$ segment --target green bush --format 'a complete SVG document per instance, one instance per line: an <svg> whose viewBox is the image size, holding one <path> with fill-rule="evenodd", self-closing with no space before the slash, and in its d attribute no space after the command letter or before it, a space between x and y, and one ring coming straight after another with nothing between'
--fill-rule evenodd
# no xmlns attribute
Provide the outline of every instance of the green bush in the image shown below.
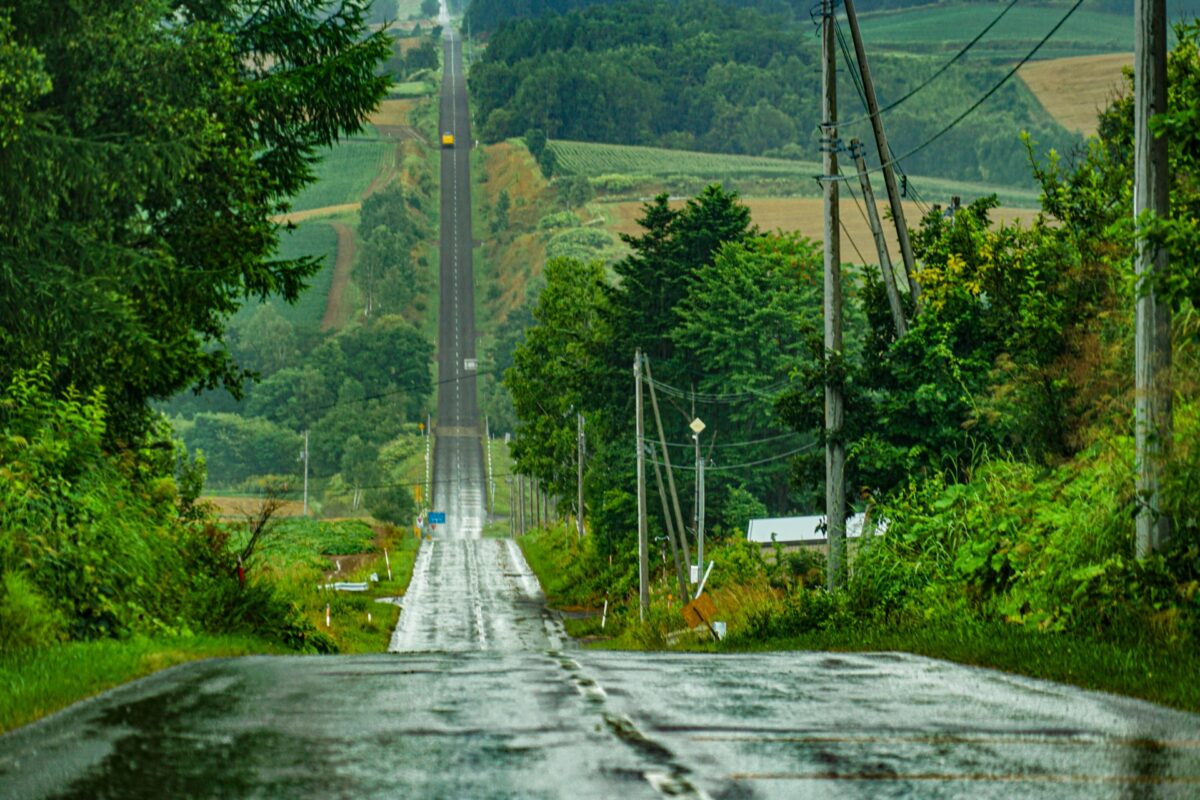
<svg viewBox="0 0 1200 800"><path fill-rule="evenodd" d="M189 634L195 630L252 632L296 647L317 648L293 604L270 585L238 582L235 556L223 532L203 524L201 511L192 504L203 467L162 436L165 425L151 429L149 439L137 450L105 443L105 406L101 392L85 398L68 391L56 398L44 369L18 373L0 396L0 615L0 651L51 642L66 635L69 639L123 638L136 634ZM185 491L180 492L173 474L180 468Z"/></svg>
<svg viewBox="0 0 1200 800"><path fill-rule="evenodd" d="M0 580L0 653L50 644L61 640L64 624L63 615L42 595L21 571L7 571Z"/></svg>

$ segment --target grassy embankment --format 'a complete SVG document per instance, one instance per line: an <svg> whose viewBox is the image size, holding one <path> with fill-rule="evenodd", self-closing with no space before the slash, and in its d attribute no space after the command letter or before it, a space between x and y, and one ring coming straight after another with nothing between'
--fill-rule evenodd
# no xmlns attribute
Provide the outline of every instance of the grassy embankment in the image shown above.
<svg viewBox="0 0 1200 800"><path fill-rule="evenodd" d="M275 532L267 536L250 568L251 578L264 577L283 586L308 619L344 653L384 652L401 610L393 603L376 603L376 599L403 595L411 578L418 542L407 529L373 528L360 521L329 523L298 519L282 521ZM206 658L295 652L277 644L252 636L218 636L203 634L74 642L0 655L0 733L18 727L110 688L178 664ZM335 592L321 588L328 581L368 581L371 573L377 573L381 580L364 593ZM388 550L393 579L388 580L384 548ZM325 604L330 606L331 625L325 626ZM238 532L233 543L245 538L245 532ZM340 560L342 569L334 571Z"/></svg>
<svg viewBox="0 0 1200 800"><path fill-rule="evenodd" d="M720 618L729 624L730 636L717 644L705 630L688 633L672 596L673 576L656 569L652 579L651 608L647 626L638 624L636 576L587 576L587 545L579 546L572 531L557 527L532 532L518 541L527 561L538 577L553 608L592 611L585 618L564 620L569 634L583 639L588 646L605 649L678 650L720 653L801 650L859 652L900 651L1130 696L1190 711L1200 711L1200 687L1193 678L1200 670L1200 656L1192 648L1132 637L1117 641L1064 633L1047 633L1012 624L964 617L956 622L890 624L861 622L843 627L815 630L802 635L759 638L739 635L739 629L774 592L756 581L749 584L725 583L710 592ZM599 614L605 595L596 588L607 579L626 589L624 596L611 598L606 629L602 629ZM719 547L710 551L713 559L729 561L730 551Z"/></svg>
<svg viewBox="0 0 1200 800"><path fill-rule="evenodd" d="M487 442L483 441L486 474L494 483L494 502L491 506L483 531L483 536L487 538L506 538L510 536L513 507L516 497L514 478L512 476L512 461L509 451L509 446L502 437L493 439L491 447L490 470L488 457ZM487 489L490 497L490 485Z"/></svg>
<svg viewBox="0 0 1200 800"><path fill-rule="evenodd" d="M198 659L268 653L287 653L288 649L251 637L199 635L191 637L112 639L72 643L0 656L0 733L28 723L113 687L168 667Z"/></svg>

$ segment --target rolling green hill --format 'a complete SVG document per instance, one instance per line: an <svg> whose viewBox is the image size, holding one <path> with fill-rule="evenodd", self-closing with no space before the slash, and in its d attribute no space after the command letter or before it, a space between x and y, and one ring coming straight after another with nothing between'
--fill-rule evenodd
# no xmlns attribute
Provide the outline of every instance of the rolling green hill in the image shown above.
<svg viewBox="0 0 1200 800"><path fill-rule="evenodd" d="M561 172L590 178L600 192L618 196L643 194L660 190L692 190L709 182L720 182L747 195L784 195L817 196L821 193L814 176L820 174L820 166L816 162L662 149L658 148L570 141L552 141L548 145L554 152ZM967 198L996 193L1003 205L1020 208L1032 208L1038 205L1038 192L1001 185L912 176L909 183L922 195L939 198L957 195ZM877 174L871 177L877 193L882 193L882 182Z"/></svg>

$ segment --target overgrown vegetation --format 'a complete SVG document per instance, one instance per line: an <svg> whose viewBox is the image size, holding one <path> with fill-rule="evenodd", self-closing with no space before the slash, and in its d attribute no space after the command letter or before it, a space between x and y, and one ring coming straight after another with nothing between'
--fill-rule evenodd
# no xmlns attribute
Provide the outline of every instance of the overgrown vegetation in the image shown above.
<svg viewBox="0 0 1200 800"><path fill-rule="evenodd" d="M319 154L359 131L392 82L378 70L390 47L387 35L367 30L367 3L277 2L254 10L239 2L139 1L119 4L9 3L0 14L0 118L0 304L0 661L3 726L14 725L111 684L186 658L253 650L319 652L362 646L334 629L322 631L302 587L270 573L271 514L259 515L253 541L242 542L198 501L207 473L204 456L183 447L152 403L184 389L228 388L230 404L254 371L273 375L308 358L295 376L328 403L361 403L366 392L391 392L392 408L361 415L396 447L362 492L391 485L403 459L404 415L415 415L429 393L429 346L404 318L381 316L320 348L325 336L264 304L232 335L225 324L243 305L272 296L292 304L318 269L330 239L279 255L280 218L320 175ZM328 408L289 405L293 385L280 378L275 395L258 395L269 416L231 421L214 408L188 424L214 441L227 437L246 447L236 465L216 446L212 458L232 483L295 470L298 426ZM375 170L390 163L393 147L356 140L341 151ZM326 203L367 187L332 179L300 202ZM408 521L402 494L371 504ZM51 665L59 666L58 689L47 686ZM353 438L330 431L329 439L346 448Z"/></svg>
<svg viewBox="0 0 1200 800"><path fill-rule="evenodd" d="M1178 27L1169 111L1153 124L1171 133L1172 215L1149 229L1170 252L1171 277L1156 288L1176 310L1173 377L1176 428L1160 509L1174 525L1169 545L1143 561L1134 557L1134 518L1142 502L1135 493L1131 419L1133 306L1139 289L1132 275L1132 101L1120 98L1101 117L1100 136L1069 155L1027 158L1042 191L1042 216L1028 227L990 223L995 198L982 198L952 216L931 212L913 232L921 306L908 299L909 331L897 339L877 269L855 270L845 292L846 349L823 352L816 251L809 243L750 231L737 200L714 186L677 212L661 198L645 206L642 235L628 239L633 254L616 265L617 283L595 267L568 261L551 266L530 327L507 376L520 422L513 452L520 468L569 497L569 410L583 408L595 438L585 488L592 535L579 545L563 530L540 531L523 544L556 601L596 608L609 596L611 634L622 647L707 646L683 624L653 473L662 455L651 449L650 519L654 576L650 614L637 622L629 354L637 346L650 355L673 463L691 466L685 423L695 414L709 424L701 444L709 467L709 551L716 563L708 587L730 634L722 647L811 646L842 648L896 647L1125 692L1196 710L1200 698L1185 677L1196 670L1200 612L1198 349L1195 162L1198 141L1187 124L1198 105L1195 55L1200 24ZM850 567L837 591L827 591L824 559L811 551L761 550L743 540L748 517L824 510L823 384L841 381L846 394L847 508L887 522L883 533L852 542ZM772 496L768 479L789 445L760 442L772 415L813 445L792 456L782 495ZM686 506L693 474L679 470ZM658 437L648 411L650 443ZM742 455L763 446L761 459Z"/></svg>

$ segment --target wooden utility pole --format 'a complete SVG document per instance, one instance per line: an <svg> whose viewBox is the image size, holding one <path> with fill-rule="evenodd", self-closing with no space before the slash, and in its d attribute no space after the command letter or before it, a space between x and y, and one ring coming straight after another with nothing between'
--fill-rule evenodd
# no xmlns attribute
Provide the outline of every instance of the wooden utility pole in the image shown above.
<svg viewBox="0 0 1200 800"><path fill-rule="evenodd" d="M584 420L582 413L577 413L577 533L579 538L583 538L585 529L584 519L583 476L584 472L583 468L586 446Z"/></svg>
<svg viewBox="0 0 1200 800"><path fill-rule="evenodd" d="M1160 479L1172 440L1171 307L1157 295L1155 282L1168 268L1166 250L1139 233L1135 269L1140 282L1136 303L1135 359L1135 439L1139 506L1136 521L1136 553L1141 559L1162 548L1170 535L1170 520L1162 511ZM1167 111L1167 49L1165 0L1135 0L1135 138L1134 217L1140 222L1143 213L1165 219L1169 212L1169 166L1166 136L1153 136L1149 126L1150 118Z"/></svg>
<svg viewBox="0 0 1200 800"><path fill-rule="evenodd" d="M635 387L637 466L638 553L639 559L639 603L640 619L644 621L649 605L648 539L645 480L645 454L642 376L641 368L642 356L639 348L635 355L634 369Z"/></svg>
<svg viewBox="0 0 1200 800"><path fill-rule="evenodd" d="M906 334L906 320L893 269L867 170L861 142L856 138L850 141L850 151L858 172L869 224L871 228L876 247L883 279L893 320L897 340Z"/></svg>
<svg viewBox="0 0 1200 800"><path fill-rule="evenodd" d="M859 27L853 0L843 0L846 13L852 36L868 110L873 130L893 218L896 228L907 282L914 301L919 298L919 288L915 278L915 262L906 224L905 215L896 181L892 159ZM834 56L827 56L831 61Z"/></svg>
<svg viewBox="0 0 1200 800"><path fill-rule="evenodd" d="M688 545L685 528L669 454L665 439L665 435L657 402L649 360L645 359L646 380L649 386L651 402L660 444L663 454L663 459L678 532L685 563L690 563L690 549Z"/></svg>
<svg viewBox="0 0 1200 800"><path fill-rule="evenodd" d="M837 162L836 45L833 0L823 0L823 62L822 76L823 92L822 137L824 205L824 344L826 364L825 395L826 475L826 516L829 551L827 566L828 587L832 590L841 585L845 531L844 492L844 447L842 433L844 411L840 371L837 366L842 354L842 299L840 251L838 166Z"/></svg>

